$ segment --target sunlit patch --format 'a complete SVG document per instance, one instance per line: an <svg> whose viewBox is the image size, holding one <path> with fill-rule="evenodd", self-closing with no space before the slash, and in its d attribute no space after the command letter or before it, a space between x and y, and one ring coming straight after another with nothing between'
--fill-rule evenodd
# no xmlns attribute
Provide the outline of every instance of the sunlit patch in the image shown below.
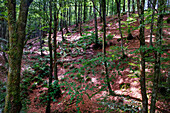
<svg viewBox="0 0 170 113"><path fill-rule="evenodd" d="M113 37L117 39L121 38L121 36L120 35L116 35L116 36Z"/></svg>
<svg viewBox="0 0 170 113"><path fill-rule="evenodd" d="M170 32L167 30L163 30L163 31L166 35L170 35Z"/></svg>
<svg viewBox="0 0 170 113"><path fill-rule="evenodd" d="M144 42L148 42L149 44L150 40L150 35L145 36L148 38L144 40L146 41ZM152 35L152 42L156 42L155 41L154 38L155 40L155 35Z"/></svg>

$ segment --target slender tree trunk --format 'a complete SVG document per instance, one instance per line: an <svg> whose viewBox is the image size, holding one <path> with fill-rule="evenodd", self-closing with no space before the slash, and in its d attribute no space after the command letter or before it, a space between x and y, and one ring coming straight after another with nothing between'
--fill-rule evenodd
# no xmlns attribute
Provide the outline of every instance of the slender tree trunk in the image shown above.
<svg viewBox="0 0 170 113"><path fill-rule="evenodd" d="M109 77L107 65L107 62L105 61L106 59L106 0L102 0L102 4L103 16L103 31L104 29L103 36L103 51L104 65L104 69L106 76L107 83L110 95L112 93L111 84L110 86Z"/></svg>
<svg viewBox="0 0 170 113"><path fill-rule="evenodd" d="M136 1L132 0L132 12L135 13L135 2Z"/></svg>
<svg viewBox="0 0 170 113"><path fill-rule="evenodd" d="M89 15L90 19L92 16L92 5L90 3Z"/></svg>
<svg viewBox="0 0 170 113"><path fill-rule="evenodd" d="M115 14L114 13L114 1L112 0L112 4L111 11L111 15Z"/></svg>
<svg viewBox="0 0 170 113"><path fill-rule="evenodd" d="M130 17L130 0L128 0L128 11L127 16Z"/></svg>
<svg viewBox="0 0 170 113"><path fill-rule="evenodd" d="M140 26L141 24L139 37L140 41L140 49L141 47L140 52L141 58L140 65L140 69L141 73L140 78L141 91L142 95L142 104L143 106L142 111L143 113L147 113L148 111L148 100L146 92L146 84L145 79L146 81L145 76L145 50L143 50L145 45L144 29L145 28L144 23L144 8L145 0L141 0L141 4L139 0L137 0L138 12L140 20Z"/></svg>
<svg viewBox="0 0 170 113"><path fill-rule="evenodd" d="M53 70L53 66L51 65L53 65L52 50L51 38L52 30L52 0L50 0L49 3L49 7L50 13L49 11L50 15L49 13L50 17L49 26L49 31L48 44L50 55L50 66L49 81L48 96L48 100L46 109L46 113L50 113L51 112L50 107L51 102L51 98L52 84L52 78L53 74L52 76Z"/></svg>
<svg viewBox="0 0 170 113"><path fill-rule="evenodd" d="M87 14L87 10L86 12L87 7L86 9L87 2L86 4L87 0L84 0L84 18L83 22L85 23L85 22L87 18L87 15L86 17Z"/></svg>
<svg viewBox="0 0 170 113"><path fill-rule="evenodd" d="M43 56L42 43L42 32L43 31L39 30L39 34L40 44L41 56ZM40 30L42 25L41 24L41 18L40 16L39 22L39 26ZM41 3L40 5L41 2L40 0L39 7L40 13L41 11Z"/></svg>
<svg viewBox="0 0 170 113"><path fill-rule="evenodd" d="M127 19L129 21L130 15L130 0L128 0L128 6ZM131 35L132 37L131 30L129 22L128 22L128 36L130 39Z"/></svg>
<svg viewBox="0 0 170 113"><path fill-rule="evenodd" d="M20 4L20 9L18 19L16 22L16 1L14 0L8 0L7 6L8 10L8 18L9 36L9 66L7 82L7 93L5 101L5 106L4 113L19 113L22 107L20 96L20 79L21 63L24 45L25 36L25 32L27 20L28 10L29 7L32 2L32 0L22 0Z"/></svg>
<svg viewBox="0 0 170 113"><path fill-rule="evenodd" d="M79 24L80 36L82 36L82 30L81 25L82 21L81 16L81 9L82 5L79 1L79 6L78 11L79 9L78 14L78 20Z"/></svg>
<svg viewBox="0 0 170 113"><path fill-rule="evenodd" d="M62 41L65 41L64 37L63 28L63 10L61 10L61 14L60 23L60 29L62 33ZM63 1L60 0L60 7L63 7Z"/></svg>
<svg viewBox="0 0 170 113"><path fill-rule="evenodd" d="M100 2L100 12L99 10L100 14L99 12L100 18L100 22L102 22L103 21L102 16L102 0L100 0L99 4Z"/></svg>
<svg viewBox="0 0 170 113"><path fill-rule="evenodd" d="M77 0L75 0L75 16L76 20L75 18L76 22L76 27L78 27L78 23L77 14Z"/></svg>
<svg viewBox="0 0 170 113"><path fill-rule="evenodd" d="M57 63L57 46L56 41L57 43L56 37L57 39L57 33L58 19L58 12L57 5L58 4L54 3L54 10L55 8L54 13L54 31L53 29L54 33L53 39L55 40L53 40L54 50L53 48L54 54L54 65L53 63L54 67L53 70L54 68L54 77L56 81L56 85L55 83L56 86L56 91L57 89L56 94L57 98L58 97L61 95L61 91L59 85L58 81L59 82L58 78Z"/></svg>
<svg viewBox="0 0 170 113"><path fill-rule="evenodd" d="M95 29L95 45L98 45L99 44L98 39L98 34L97 21L96 11L95 6L96 1L94 0L93 1L93 11L94 15Z"/></svg>
<svg viewBox="0 0 170 113"><path fill-rule="evenodd" d="M68 21L67 16L68 18L67 12L67 8L64 8L64 20L63 18L64 23L63 23L66 30L66 34L69 33L68 26ZM66 7L66 3L68 2L64 1L64 7Z"/></svg>
<svg viewBox="0 0 170 113"><path fill-rule="evenodd" d="M123 12L125 12L125 0L123 0Z"/></svg>
<svg viewBox="0 0 170 113"><path fill-rule="evenodd" d="M119 30L121 37L121 46L122 54L122 58L126 57L125 56L123 44L123 37L121 29L121 25L120 14L120 8L121 0L116 0L117 8L118 17L119 23Z"/></svg>
<svg viewBox="0 0 170 113"><path fill-rule="evenodd" d="M153 0L152 9L152 17L150 31L150 46L153 46L152 39L153 31L154 19L155 13L155 9L156 1L158 0Z"/></svg>
<svg viewBox="0 0 170 113"><path fill-rule="evenodd" d="M150 7L151 9L151 3L150 2L152 1L148 0L148 4L147 4L149 9Z"/></svg>
<svg viewBox="0 0 170 113"><path fill-rule="evenodd" d="M108 17L109 13L109 0L107 0L107 9L106 14Z"/></svg>
<svg viewBox="0 0 170 113"><path fill-rule="evenodd" d="M69 9L69 27L71 24L72 15L71 12L72 14L71 6L70 4Z"/></svg>
<svg viewBox="0 0 170 113"><path fill-rule="evenodd" d="M155 45L157 49L156 50L158 51L154 51L155 57L154 73L153 80L152 96L151 99L151 106L150 113L155 113L155 110L156 106L155 106L157 98L158 87L160 75L162 73L160 72L161 68L160 65L161 67L161 62L160 60L161 56L161 52L162 38L162 34L163 18L163 13L164 9L163 9L165 5L163 0L158 0L158 9L159 7L158 11L159 11L158 13L160 14L158 18L157 25L156 43L156 45Z"/></svg>

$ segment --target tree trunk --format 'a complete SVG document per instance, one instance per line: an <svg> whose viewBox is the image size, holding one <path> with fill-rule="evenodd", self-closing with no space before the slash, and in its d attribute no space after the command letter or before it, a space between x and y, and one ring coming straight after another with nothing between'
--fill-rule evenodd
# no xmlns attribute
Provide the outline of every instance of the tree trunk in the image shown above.
<svg viewBox="0 0 170 113"><path fill-rule="evenodd" d="M145 79L146 81L145 76L145 50L143 50L145 45L144 29L145 28L144 25L144 8L145 0L141 0L141 4L139 0L137 0L138 12L138 13L140 20L140 26L141 24L139 37L140 41L140 49L141 47L140 52L141 58L140 65L140 69L141 73L140 78L141 91L142 95L142 104L143 106L142 111L143 113L147 113L148 111L148 100L146 92L146 86Z"/></svg>
<svg viewBox="0 0 170 113"><path fill-rule="evenodd" d="M128 0L128 11L127 16L130 17L130 0Z"/></svg>
<svg viewBox="0 0 170 113"><path fill-rule="evenodd" d="M58 81L60 80L58 80L58 76L57 72L58 74L57 67L57 46L56 41L57 43L56 37L57 39L57 33L58 19L58 11L56 1L54 4L54 10L55 8L54 13L54 31L53 29L54 33L53 39L55 40L53 40L54 50L53 48L54 54L54 62L53 66L54 64L53 70L54 68L54 77L56 81L56 85L55 83L56 88L57 92L56 90L56 96L59 97L60 97L61 93L61 92Z"/></svg>
<svg viewBox="0 0 170 113"><path fill-rule="evenodd" d="M24 45L25 36L25 32L27 20L28 10L29 7L32 2L32 0L22 0L20 4L20 9L18 19L16 22L16 1L14 0L8 0L7 6L8 10L8 18L9 36L9 67L7 85L7 93L5 101L5 106L4 113L19 113L22 107L20 96L20 79L21 63Z"/></svg>
<svg viewBox="0 0 170 113"><path fill-rule="evenodd" d="M154 19L155 13L155 9L156 1L158 0L153 0L152 9L153 13L152 11L152 17L150 31L150 46L153 46L152 39L153 31Z"/></svg>
<svg viewBox="0 0 170 113"><path fill-rule="evenodd" d="M100 0L99 5L100 3L100 12L99 10L100 14L99 12L100 18L100 22L102 22L103 21L102 16L102 0Z"/></svg>
<svg viewBox="0 0 170 113"><path fill-rule="evenodd" d="M116 0L117 8L118 17L119 23L119 30L121 37L121 44L122 58L126 57L125 56L123 44L123 37L121 29L121 25L120 14L120 8L121 0Z"/></svg>
<svg viewBox="0 0 170 113"><path fill-rule="evenodd" d="M150 7L151 9L151 3L150 2L152 1L148 0L148 4L147 4L149 9ZM153 4L152 3L152 5L153 5Z"/></svg>
<svg viewBox="0 0 170 113"><path fill-rule="evenodd" d="M125 12L125 0L123 0L123 12Z"/></svg>
<svg viewBox="0 0 170 113"><path fill-rule="evenodd" d="M107 9L106 14L108 17L109 13L109 0L107 0Z"/></svg>
<svg viewBox="0 0 170 113"><path fill-rule="evenodd" d="M72 14L71 6L70 4L69 9L69 27L71 24L72 15L71 12Z"/></svg>
<svg viewBox="0 0 170 113"><path fill-rule="evenodd" d="M68 17L67 9L68 8L64 8L64 23L63 23L66 30L66 34L69 33L68 26L68 21L67 17ZM66 3L68 2L64 1L64 7L66 7L67 4Z"/></svg>
<svg viewBox="0 0 170 113"><path fill-rule="evenodd" d="M61 14L60 23L60 30L62 33L62 41L65 41L64 37L63 28L63 10L61 10ZM60 0L60 7L63 7L63 1Z"/></svg>
<svg viewBox="0 0 170 113"><path fill-rule="evenodd" d="M50 113L51 109L50 111L51 98L52 84L52 78L53 74L52 76L53 71L53 67L52 64L53 66L52 52L51 36L52 32L52 0L50 0L49 3L49 8L50 12L49 10L50 15L49 13L50 17L49 26L49 31L48 44L50 55L50 69L49 73L50 71L49 76L49 81L48 96L48 100L46 109L46 113Z"/></svg>
<svg viewBox="0 0 170 113"><path fill-rule="evenodd" d="M78 23L77 14L77 0L75 0L75 16L76 20L75 18L76 22L76 27L78 27Z"/></svg>
<svg viewBox="0 0 170 113"><path fill-rule="evenodd" d="M130 15L130 0L128 0L128 6L127 19L129 21ZM128 22L128 37L132 36L131 32L130 23L129 25L130 22Z"/></svg>
<svg viewBox="0 0 170 113"><path fill-rule="evenodd" d="M93 11L94 15L95 29L95 45L98 45L99 44L98 39L98 34L97 21L96 11L95 6L96 1L93 0Z"/></svg>
<svg viewBox="0 0 170 113"><path fill-rule="evenodd" d="M114 13L114 1L112 0L112 4L111 13L112 16Z"/></svg>
<svg viewBox="0 0 170 113"><path fill-rule="evenodd" d="M132 0L132 12L135 13L135 4L134 0Z"/></svg>
<svg viewBox="0 0 170 113"><path fill-rule="evenodd" d="M82 32L81 23L82 22L81 15L81 9L82 5L79 1L79 6L78 11L79 9L78 14L78 18L79 26L80 36L82 36Z"/></svg>
<svg viewBox="0 0 170 113"><path fill-rule="evenodd" d="M109 91L109 94L113 93L112 92L111 85L110 85L108 72L107 63L105 60L106 60L106 0L102 0L102 4L103 16L103 31L104 29L103 36L103 55L104 61L103 59L104 63L104 69L106 77L108 87Z"/></svg>
<svg viewBox="0 0 170 113"><path fill-rule="evenodd" d="M161 67L161 60L160 62L161 55L162 35L163 18L163 6L165 6L164 1L162 0L158 0L158 13L160 14L158 18L157 25L156 41L156 45L154 46L158 49L155 49L158 51L154 51L155 57L154 73L153 80L152 96L151 99L151 106L150 113L155 113L155 107L156 109L155 103L156 105L157 95L158 89L159 79L161 74L160 69L161 71L160 65Z"/></svg>
<svg viewBox="0 0 170 113"><path fill-rule="evenodd" d="M42 47L43 46L42 39L42 31L43 30L39 30L39 36L40 44L41 56L43 56L43 52ZM41 18L40 16L39 23L39 28L41 29ZM39 7L40 13L41 11L41 3L40 5L41 2L40 0Z"/></svg>
<svg viewBox="0 0 170 113"><path fill-rule="evenodd" d="M89 15L89 16L91 20L92 14L92 5L90 3Z"/></svg>
<svg viewBox="0 0 170 113"><path fill-rule="evenodd" d="M87 3L86 5L87 0L84 0L84 18L83 20L84 24L87 18L86 14L87 14L86 8L87 9L86 7Z"/></svg>

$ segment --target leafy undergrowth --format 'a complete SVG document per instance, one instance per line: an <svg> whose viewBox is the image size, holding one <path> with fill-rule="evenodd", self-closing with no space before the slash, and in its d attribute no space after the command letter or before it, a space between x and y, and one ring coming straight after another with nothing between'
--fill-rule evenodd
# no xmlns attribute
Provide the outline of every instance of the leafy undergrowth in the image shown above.
<svg viewBox="0 0 170 113"><path fill-rule="evenodd" d="M140 60L139 49L139 41L136 37L139 33L139 25L138 21L134 19L130 25L132 28L131 34L135 38L131 40L127 40L127 30L126 15L122 15L123 26L125 52L127 57L123 59L121 58L120 37L118 27L118 19L115 17L107 17L107 57L106 59L108 67L109 79L112 89L116 96L109 95L107 86L106 79L103 67L102 46L101 47L102 39L102 23L98 23L99 31L99 40L100 46L96 49L94 42L95 37L94 32L94 23L92 20L90 24L83 24L83 28L84 32L82 37L79 36L79 32L77 30L74 26L70 26L69 30L76 31L71 34L65 35L66 41L62 42L61 39L61 32L57 32L59 37L57 37L58 45L57 51L58 63L58 72L59 82L62 93L61 97L57 98L56 95L56 81L53 81L53 91L51 95L52 100L51 107L53 113L74 112L106 112L140 112L141 108L141 97L139 77L140 73L139 58ZM27 46L24 51L22 66L21 96L23 105L22 112L32 113L35 112L40 113L45 111L47 101L47 97L49 69L49 52L47 44L47 38L44 39L45 43L43 49L44 56L40 56L40 46L38 38L34 38L36 39L29 40ZM169 49L166 49L162 55L162 73L161 84L159 90L157 106L157 111L168 112L169 108L168 109L169 101L168 86L166 80L168 73L167 66L169 62L168 56L169 54ZM150 104L151 90L152 83L151 81L153 74L153 65L154 59L153 52L148 50L153 48L147 48L146 64L147 92L149 99ZM2 86L0 95L2 95L0 99L4 102L5 91L5 83L1 83ZM145 32L146 42L147 47L149 43L147 40L149 40L149 29L146 29ZM164 31L164 36L167 37L168 35L167 29L170 30L168 27ZM168 38L164 40L164 45L170 44ZM3 103L1 106L4 107Z"/></svg>

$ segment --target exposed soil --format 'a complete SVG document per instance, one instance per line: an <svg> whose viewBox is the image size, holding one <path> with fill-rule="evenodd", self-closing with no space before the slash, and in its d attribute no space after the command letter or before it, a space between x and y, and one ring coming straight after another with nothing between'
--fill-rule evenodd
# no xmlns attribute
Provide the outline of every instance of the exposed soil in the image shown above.
<svg viewBox="0 0 170 113"><path fill-rule="evenodd" d="M124 105L128 108L134 108L131 106L139 106L133 109L139 110L141 106L141 98L140 85L139 78L134 75L139 74L139 67L130 65L139 64L139 53L128 54L134 51L141 45L137 37L139 34L139 29L130 32L135 39L130 40L124 40L124 45L126 47L127 47L126 51L127 58L121 60L121 56L116 59L112 60L110 65L114 67L109 67L109 76L113 78L110 82L113 91L118 95L124 95L124 97L114 96L108 95L108 90L106 86L102 87L105 83L105 76L103 73L103 67L102 63L98 64L94 67L90 67L84 68L79 59L86 59L88 63L88 61L94 58L97 58L97 54L103 50L101 48L93 49L94 43L90 44L86 51L79 47L78 46L69 48L72 54L76 54L75 48L79 49L82 52L76 56L66 53L66 56L62 52L62 57L58 60L63 61L63 64L58 63L58 70L59 84L61 84L66 80L69 86L61 86L63 93L60 98L56 98L57 101L51 103L51 108L52 112L56 113L60 113L67 112L69 113L77 111L77 106L80 107L80 111L84 113L88 112L98 113L113 112L123 112L123 110L118 111L117 108L122 108ZM46 51L44 51L44 56L39 57L43 59L40 61L37 56L41 56L40 55L39 47L40 48L39 38L35 38L28 41L28 42L23 52L28 54L24 54L22 64L22 72L27 69L32 68L35 61L40 64L45 61L46 57L49 53ZM115 17L109 16L111 17L107 17L107 35L113 35L111 39L107 39L107 46L108 56L116 55L121 55L121 52L111 48L113 47L120 46L122 42L117 40L120 39L120 34L118 28L118 20L116 16ZM45 113L46 106L39 98L42 93L47 92L48 88L44 87L43 88L42 84L36 86L36 88L29 92L27 98L30 99L30 104L26 106L29 108L25 111L28 113L34 113L32 112L41 113ZM159 94L158 97L157 107L157 111L162 112L170 112L170 106L169 99L165 100L163 95ZM68 48L68 46L72 44L76 44L75 40L79 40L80 36L77 28L77 32L72 32L76 25L73 25L68 28L72 35L66 37L67 42L64 42L63 45ZM148 68L153 66L153 62L149 60L146 64L147 70L146 68L147 81L148 79L147 85L150 86L152 85L151 80L153 73L153 68ZM71 83L75 83L76 87L80 87L78 91L83 90L83 91L79 93L83 95L77 95L71 100L71 96L68 94L70 90L77 91L70 85ZM170 45L170 40L169 35L170 28L163 28L165 40L164 38L164 45ZM65 73L71 70L76 69L80 69L82 66L85 74L80 73L80 78L74 77L76 78L70 77L72 73L75 77L80 72L73 72L69 74L65 75ZM85 31L94 32L94 21L92 20L81 26L90 26L89 30ZM150 29L145 29L145 43L149 46ZM5 80L5 76L6 70L2 70L2 68L0 72L0 80L3 81ZM100 31L102 28L101 24L98 18L98 23L99 37L102 37L103 33ZM128 36L127 30L124 30L128 27L124 25L123 29L124 35L124 39ZM166 49L166 53L162 54L162 57L167 58L170 51L168 47L168 49ZM162 69L163 76L168 77L168 69ZM5 65L2 55L0 55L0 67ZM140 22L136 21L131 24L132 28L138 26ZM57 42L61 42L61 32L58 32ZM148 88L147 92L149 96L149 105L150 103L150 98L151 90L152 89ZM64 47L60 47L56 50L59 54ZM121 17L122 21L126 21L127 17L124 15ZM79 100L77 98L78 96L82 96L81 102L76 105ZM48 82L48 75L42 79ZM89 86L89 88L93 88L93 90L85 89L86 86ZM44 47L48 48L46 39ZM170 62L168 61L166 62L161 62L164 64L169 64ZM165 19L170 18L170 15L163 18ZM68 66L65 66L70 63L75 63ZM29 88L30 88L34 82L31 82ZM113 105L116 109L112 110ZM38 76L33 74L32 77ZM69 78L65 80L62 78ZM90 36L90 33L86 34ZM150 56L154 56L151 53ZM102 101L101 99L107 99ZM128 109L126 112L130 112ZM170 25L169 23L165 25ZM155 41L155 38L152 39ZM90 71L94 70L95 72ZM125 105L129 105L128 107ZM31 44L32 46L28 45ZM100 91L98 90L103 89Z"/></svg>

